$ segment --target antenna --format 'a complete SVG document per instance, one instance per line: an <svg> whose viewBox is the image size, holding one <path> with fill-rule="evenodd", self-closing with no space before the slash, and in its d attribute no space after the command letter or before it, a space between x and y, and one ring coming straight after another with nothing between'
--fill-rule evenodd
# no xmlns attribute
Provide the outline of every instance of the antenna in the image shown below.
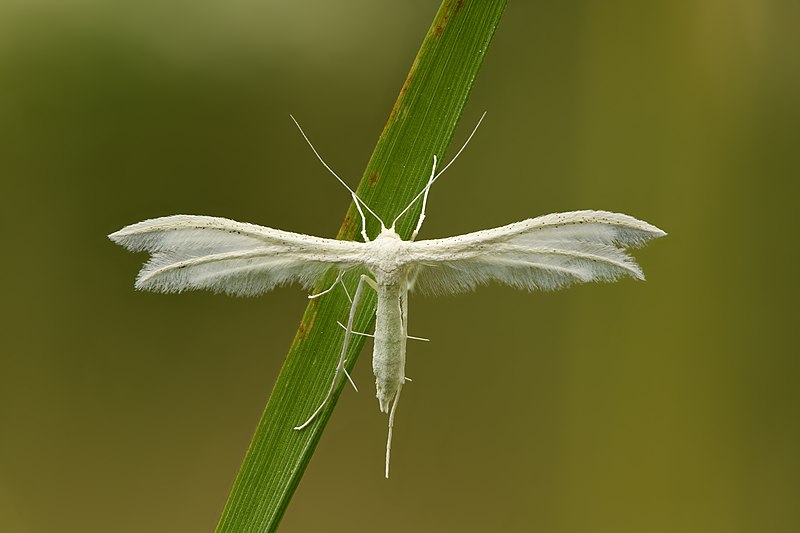
<svg viewBox="0 0 800 533"><path fill-rule="evenodd" d="M353 189L336 174L320 155L311 142L296 119L290 113L290 117L297 127L304 139L318 159L327 170L350 192L354 202L362 218L362 226L361 233L366 243L370 241L366 233L366 222L364 213L361 208L361 205L381 223L382 228L385 228L385 224L379 216L362 200L358 197Z"/></svg>
<svg viewBox="0 0 800 533"><path fill-rule="evenodd" d="M425 207L428 193L433 183L453 164L473 138L486 115L486 112L484 112L468 137L461 147L451 160L436 174L436 155L434 155L434 163L431 176L426 185L397 216L392 223L392 227L394 227L399 218L406 213L419 198L424 195L423 206L423 210L421 214L420 219L411 239L413 241L421 227L422 220L425 218Z"/></svg>

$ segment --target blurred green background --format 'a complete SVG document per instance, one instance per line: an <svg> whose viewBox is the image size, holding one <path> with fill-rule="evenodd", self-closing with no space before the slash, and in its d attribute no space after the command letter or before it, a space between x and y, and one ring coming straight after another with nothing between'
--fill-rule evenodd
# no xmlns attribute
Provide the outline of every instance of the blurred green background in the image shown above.
<svg viewBox="0 0 800 533"><path fill-rule="evenodd" d="M592 208L624 212L657 224L671 235L636 253L649 281L575 287L559 293L527 294L498 286L445 298L413 297L410 303L410 332L433 340L409 346L408 373L414 380L398 409L391 480L381 477L386 423L373 397L368 348L353 375L363 392L346 390L283 522L282 531L794 532L800 530L800 407L797 321L796 180L800 163L800 2L772 0L529 2L511 0L469 104L456 144L486 109L488 117L472 144L434 189L422 238L441 237L495 226L553 211ZM287 118L293 112L331 165L356 185L438 4L431 1L181 1L1 0L0 5L0 170L4 234L0 402L0 530L11 532L190 532L212 531L307 301L295 286L252 300L206 294L160 295L134 292L132 282L143 260L110 243L104 235L138 220L177 213L209 214L322 236L335 236L350 198L317 162Z"/></svg>

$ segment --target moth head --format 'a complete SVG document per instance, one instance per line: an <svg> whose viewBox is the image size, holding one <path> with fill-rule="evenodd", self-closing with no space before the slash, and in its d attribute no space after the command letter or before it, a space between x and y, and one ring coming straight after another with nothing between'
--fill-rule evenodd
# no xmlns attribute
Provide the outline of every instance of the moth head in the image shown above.
<svg viewBox="0 0 800 533"><path fill-rule="evenodd" d="M384 225L379 236L382 238L387 238L397 240L403 240L400 236L395 230L394 226L387 228Z"/></svg>

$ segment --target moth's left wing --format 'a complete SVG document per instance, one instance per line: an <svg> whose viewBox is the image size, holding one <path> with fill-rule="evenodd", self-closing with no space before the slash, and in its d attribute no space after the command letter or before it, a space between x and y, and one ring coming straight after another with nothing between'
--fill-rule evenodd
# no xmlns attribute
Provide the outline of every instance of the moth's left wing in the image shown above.
<svg viewBox="0 0 800 533"><path fill-rule="evenodd" d="M309 289L321 274L330 268L348 269L363 263L363 243L315 237L210 216L176 215L144 221L128 226L110 235L110 239L132 251L148 251L153 255L139 273L135 286L139 289L160 292L181 292L187 290L203 289L242 296L255 296L280 285L296 282Z"/></svg>
<svg viewBox="0 0 800 533"><path fill-rule="evenodd" d="M416 273L415 288L434 294L463 292L492 281L530 290L554 290L574 283L596 281L611 281L626 276L643 279L643 274L633 258L626 253L625 248L642 246L648 240L666 235L661 229L627 215L601 211L576 211L547 215L491 229L443 239L428 240L408 243L406 261L414 266Z"/></svg>

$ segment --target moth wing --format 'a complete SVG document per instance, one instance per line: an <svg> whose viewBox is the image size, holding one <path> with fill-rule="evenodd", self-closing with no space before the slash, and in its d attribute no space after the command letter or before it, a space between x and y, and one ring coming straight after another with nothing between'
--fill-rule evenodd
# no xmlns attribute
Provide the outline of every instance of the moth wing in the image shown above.
<svg viewBox="0 0 800 533"><path fill-rule="evenodd" d="M654 226L624 214L587 210L551 214L491 229L443 239L428 240L409 243L407 260L415 265L416 276L414 287L424 292L436 294L465 292L492 281L530 290L555 290L575 283L595 281L611 281L627 276L644 279L641 269L625 249L640 246L650 240L667 234Z"/></svg>
<svg viewBox="0 0 800 533"><path fill-rule="evenodd" d="M318 277L330 268L348 269L362 263L363 243L322 238L278 230L217 217L185 215L175 215L148 220L131 225L109 235L110 239L132 251L147 251L152 254L137 276L135 288L157 292L178 292L202 289L242 296L254 296L281 285L296 282L307 288L311 287Z"/></svg>

